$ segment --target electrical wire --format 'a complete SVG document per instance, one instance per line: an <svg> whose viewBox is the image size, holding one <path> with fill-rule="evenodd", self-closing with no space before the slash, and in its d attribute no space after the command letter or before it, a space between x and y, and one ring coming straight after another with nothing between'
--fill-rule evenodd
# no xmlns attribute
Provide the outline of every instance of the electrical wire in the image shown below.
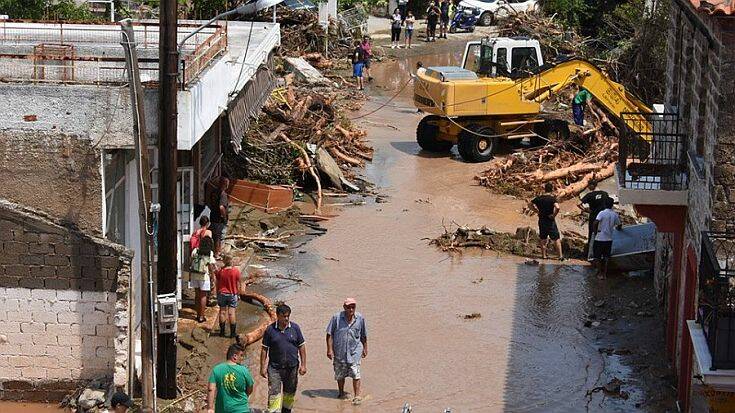
<svg viewBox="0 0 735 413"><path fill-rule="evenodd" d="M254 20L251 20L251 23L248 36L247 42L245 48L243 59L237 79L234 85L233 89L229 94L230 96L236 92L239 83L243 72L246 65L246 61L251 40L252 32L253 32Z"/></svg>

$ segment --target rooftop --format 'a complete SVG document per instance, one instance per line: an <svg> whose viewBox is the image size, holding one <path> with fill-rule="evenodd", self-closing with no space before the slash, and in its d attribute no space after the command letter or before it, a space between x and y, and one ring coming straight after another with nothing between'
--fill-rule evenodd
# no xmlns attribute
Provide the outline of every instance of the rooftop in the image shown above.
<svg viewBox="0 0 735 413"><path fill-rule="evenodd" d="M102 84L118 84L126 82L124 51L121 45L121 27L116 24L71 24L60 22L22 22L0 21L0 80L7 82ZM187 41L183 48L181 58L186 69L182 82L189 84L215 58L228 48L227 23L223 22L210 25ZM135 21L134 29L143 82L155 82L158 78L159 21ZM193 21L179 21L177 38L181 40L202 23Z"/></svg>

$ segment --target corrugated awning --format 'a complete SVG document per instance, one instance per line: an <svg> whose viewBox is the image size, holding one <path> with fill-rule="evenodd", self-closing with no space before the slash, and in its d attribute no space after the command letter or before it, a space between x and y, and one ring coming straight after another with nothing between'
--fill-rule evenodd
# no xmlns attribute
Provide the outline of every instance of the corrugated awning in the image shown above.
<svg viewBox="0 0 735 413"><path fill-rule="evenodd" d="M266 65L262 65L243 88L235 99L230 103L228 110L228 118L231 135L231 143L235 152L241 151L242 140L250 124L251 120L259 114L261 109L275 86L276 79L272 72Z"/></svg>

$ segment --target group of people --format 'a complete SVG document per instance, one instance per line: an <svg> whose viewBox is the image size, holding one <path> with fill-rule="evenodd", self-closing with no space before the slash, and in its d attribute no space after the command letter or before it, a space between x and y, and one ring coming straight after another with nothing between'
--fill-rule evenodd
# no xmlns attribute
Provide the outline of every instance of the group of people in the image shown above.
<svg viewBox="0 0 735 413"><path fill-rule="evenodd" d="M281 304L276 307L277 320L268 326L264 333L260 355L260 375L268 381L268 401L267 412L272 413L278 412L289 413L293 410L299 376L307 374L307 361L306 342L300 327L290 319L292 309L287 305ZM345 380L351 377L353 386L352 404L359 405L362 401L360 382L361 378L361 359L367 357L368 351L366 322L362 315L356 311L357 304L355 298L346 298L343 303L343 310L335 314L330 320L326 328L326 357L332 361L339 398L344 399L351 397L345 391ZM214 367L209 378L207 408L208 413L250 413L249 398L253 391L254 379L248 368L243 365L245 347L237 341L228 348L225 362L219 364Z"/></svg>
<svg viewBox="0 0 735 413"><path fill-rule="evenodd" d="M425 11L426 15L426 37L425 41L430 42L436 41L436 38L447 38L447 34L450 22L456 10L457 6L455 0L432 0ZM408 0L398 0L398 6L393 12L391 19L391 48L400 48L400 37L402 29L405 27L405 31L404 40L406 48L411 48L414 29L416 19L412 11L408 9ZM436 35L437 25L439 28L439 36Z"/></svg>
<svg viewBox="0 0 735 413"><path fill-rule="evenodd" d="M219 308L218 316L221 336L226 336L226 324L229 324L231 338L236 336L236 311L239 295L239 285L241 281L241 274L239 269L233 265L233 261L230 256L222 254L222 242L228 221L228 212L229 202L227 191L230 183L228 178L221 177L207 183L208 187L206 198L208 207L210 211L209 216L201 215L198 222L200 227L192 235L190 241L191 252L190 277L190 286L195 290L195 298L196 320L201 323L207 321L204 313L209 299L212 292L216 292L216 301ZM222 265L217 265L221 259Z"/></svg>
<svg viewBox="0 0 735 413"><path fill-rule="evenodd" d="M608 263L612 252L613 230L623 230L619 215L614 209L614 200L607 192L597 189L597 182L593 179L588 185L589 192L581 199L578 206L581 210L589 213L588 226L588 241L587 250L597 264L598 278L604 279L607 275ZM531 200L527 207L538 215L538 229L540 242L539 246L543 260L547 258L547 252L549 241L553 242L560 261L564 261L560 232L556 223L556 217L560 211L559 202L553 194L553 186L550 182L544 185L544 193Z"/></svg>

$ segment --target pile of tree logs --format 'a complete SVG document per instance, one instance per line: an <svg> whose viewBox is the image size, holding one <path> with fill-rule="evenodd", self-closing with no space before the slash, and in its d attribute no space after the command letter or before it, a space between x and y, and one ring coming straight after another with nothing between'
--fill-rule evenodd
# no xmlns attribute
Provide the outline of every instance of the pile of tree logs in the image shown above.
<svg viewBox="0 0 735 413"><path fill-rule="evenodd" d="M354 176L353 167L363 167L365 162L372 160L373 150L365 141L366 132L354 126L343 112L355 109L366 97L351 87L327 87L318 89L288 84L282 91L281 98L270 97L263 110L263 114L252 123L242 142L242 149L239 153L225 152L224 162L228 175L238 179L247 179L267 184L285 184L304 183L305 179L315 184L321 189L320 175L316 168L313 158L316 150L324 149L336 162L345 177L350 178ZM307 148L307 144L315 145Z"/></svg>
<svg viewBox="0 0 735 413"><path fill-rule="evenodd" d="M618 131L602 110L593 102L587 102L586 119L589 125L586 130L570 124L570 134L568 139L551 141L542 146L516 152L507 157L498 157L491 162L490 167L474 178L480 183L498 193L528 198L539 192L546 182L550 182L554 185L558 199L563 201L574 197L583 192L591 180L602 180L612 176L618 156ZM544 112L556 118L569 118L571 111L569 105L573 92L567 90L544 104Z"/></svg>
<svg viewBox="0 0 735 413"><path fill-rule="evenodd" d="M553 16L549 17L543 15L539 13L519 13L503 21L501 26L498 28L500 36L523 36L538 40L541 44L545 60L551 60L560 55L574 55L580 57L586 57L586 39L581 36L574 30L564 28L560 22L555 20Z"/></svg>

